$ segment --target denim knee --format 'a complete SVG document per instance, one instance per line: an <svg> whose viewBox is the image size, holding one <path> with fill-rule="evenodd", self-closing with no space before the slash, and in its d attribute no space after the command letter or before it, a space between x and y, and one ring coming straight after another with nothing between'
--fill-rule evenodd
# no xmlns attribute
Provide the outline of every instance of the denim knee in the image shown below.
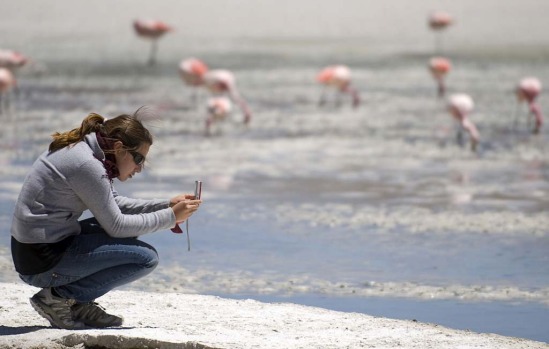
<svg viewBox="0 0 549 349"><path fill-rule="evenodd" d="M147 268L154 269L158 266L159 262L159 256L156 250L152 249L150 255L149 261L145 264Z"/></svg>

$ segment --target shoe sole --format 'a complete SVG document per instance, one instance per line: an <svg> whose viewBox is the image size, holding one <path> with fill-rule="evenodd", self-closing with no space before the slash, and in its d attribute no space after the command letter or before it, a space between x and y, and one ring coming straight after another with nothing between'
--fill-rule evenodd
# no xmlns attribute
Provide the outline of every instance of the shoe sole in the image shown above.
<svg viewBox="0 0 549 349"><path fill-rule="evenodd" d="M41 304L42 302L39 300L32 297L30 300L31 306L44 318L49 321L53 328L54 327L64 329L82 329L86 327L83 324L79 322L75 322L75 326L71 327L57 324L55 320L52 316L53 315L49 314L47 310L43 308Z"/></svg>
<svg viewBox="0 0 549 349"><path fill-rule="evenodd" d="M86 321L84 319L80 319L78 320L82 322L89 328L95 328L99 329L101 328L118 327L122 326L123 322L122 320L117 320L107 324L96 323L92 322Z"/></svg>
<svg viewBox="0 0 549 349"><path fill-rule="evenodd" d="M117 327L122 326L124 319L118 316L106 313L104 309L96 303L89 306L92 310L81 309L88 307L86 304L77 304L72 307L73 313L73 317L74 321L78 321L91 328L100 328ZM94 309L94 304L97 309Z"/></svg>
<svg viewBox="0 0 549 349"><path fill-rule="evenodd" d="M92 320L87 320L86 318L77 316L75 320L82 323L86 326L90 328L100 328L117 327L122 326L123 322L123 318L112 316L112 320L107 322L96 321Z"/></svg>

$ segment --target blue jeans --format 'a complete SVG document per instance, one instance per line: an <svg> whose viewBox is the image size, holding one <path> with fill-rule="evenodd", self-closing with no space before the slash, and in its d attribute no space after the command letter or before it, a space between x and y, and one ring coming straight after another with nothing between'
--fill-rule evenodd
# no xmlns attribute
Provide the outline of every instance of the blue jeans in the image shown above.
<svg viewBox="0 0 549 349"><path fill-rule="evenodd" d="M107 235L94 217L80 222L82 229L81 234L76 236L65 252L62 258L56 266L46 272L34 275L20 275L21 279L30 285L43 288L52 287L62 298L74 299L79 303L90 302L115 288L134 281L152 272L156 267L159 261L157 251L150 245L135 238L114 238Z"/></svg>

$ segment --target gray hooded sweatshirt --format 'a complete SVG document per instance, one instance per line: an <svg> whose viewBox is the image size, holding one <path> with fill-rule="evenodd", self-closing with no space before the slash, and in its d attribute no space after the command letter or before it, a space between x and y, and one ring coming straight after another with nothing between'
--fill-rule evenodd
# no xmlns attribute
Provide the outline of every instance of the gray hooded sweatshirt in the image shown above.
<svg viewBox="0 0 549 349"><path fill-rule="evenodd" d="M110 236L118 238L135 237L152 232L173 227L176 223L174 212L169 206L169 200L147 200L135 199L119 196L114 189L103 165L98 159L104 159L105 155L98 143L95 133L86 135L84 140L51 153L46 151L35 162L25 180L16 204L11 231L12 237L22 244L55 243L80 233L79 218L85 210L90 210L101 226Z"/></svg>

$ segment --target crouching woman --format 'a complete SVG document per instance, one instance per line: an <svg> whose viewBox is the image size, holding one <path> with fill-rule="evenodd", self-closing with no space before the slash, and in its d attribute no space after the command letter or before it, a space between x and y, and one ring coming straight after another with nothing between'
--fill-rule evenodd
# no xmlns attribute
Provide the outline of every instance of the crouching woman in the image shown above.
<svg viewBox="0 0 549 349"><path fill-rule="evenodd" d="M31 285L42 289L29 300L34 309L55 327L66 329L101 328L121 325L123 321L121 317L107 313L95 300L117 287L134 281L152 272L158 263L158 252L150 245L135 238L141 235L173 227L189 218L198 208L201 202L195 199L194 194L179 194L170 199L143 200L119 196L113 186L113 179L126 181L142 171L149 149L153 143L152 136L139 119L139 109L134 115L122 115L108 120L97 114L90 114L82 122L80 127L66 132L55 133L48 150L39 156L26 177L16 204L11 231L11 246L14 265L22 280ZM85 210L91 211L93 218L78 220Z"/></svg>

